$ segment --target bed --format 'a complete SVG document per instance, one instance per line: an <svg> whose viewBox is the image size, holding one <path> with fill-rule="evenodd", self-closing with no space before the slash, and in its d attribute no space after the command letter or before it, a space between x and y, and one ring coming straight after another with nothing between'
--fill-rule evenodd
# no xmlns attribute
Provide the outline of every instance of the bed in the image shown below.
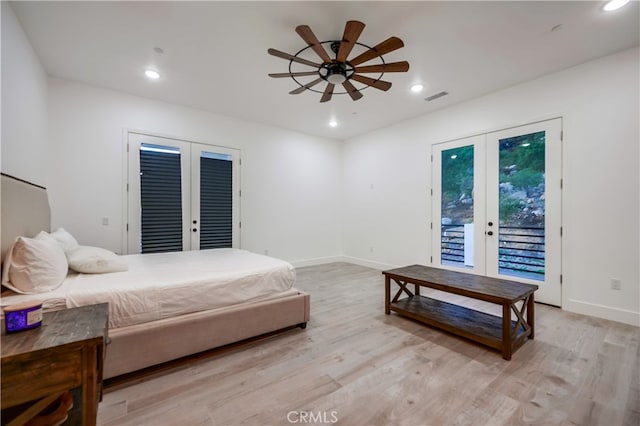
<svg viewBox="0 0 640 426"><path fill-rule="evenodd" d="M61 286L51 292L28 295L18 294L3 288L1 302L3 306L24 301L43 301L45 309L59 309L109 301L110 307L109 336L111 341L107 348L104 369L104 379L110 378L232 343L297 326L305 329L310 313L310 296L294 288L295 271L291 265L283 261L237 249L215 249L199 251L126 256L128 271L105 274L69 274ZM3 258L17 236L33 236L42 230L49 231L50 212L46 189L2 174L2 254Z"/></svg>

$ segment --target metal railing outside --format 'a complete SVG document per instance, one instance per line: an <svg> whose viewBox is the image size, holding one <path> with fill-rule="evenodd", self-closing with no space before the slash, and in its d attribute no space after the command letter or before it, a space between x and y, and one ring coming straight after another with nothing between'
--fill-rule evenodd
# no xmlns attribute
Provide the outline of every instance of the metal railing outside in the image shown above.
<svg viewBox="0 0 640 426"><path fill-rule="evenodd" d="M545 263L545 242L544 227L499 226L499 269L500 273L527 277L540 280L544 279ZM464 267L464 224L441 225L441 258L443 263L455 264Z"/></svg>
<svg viewBox="0 0 640 426"><path fill-rule="evenodd" d="M441 225L441 258L443 262L446 261L464 264L464 224L452 224L450 225Z"/></svg>

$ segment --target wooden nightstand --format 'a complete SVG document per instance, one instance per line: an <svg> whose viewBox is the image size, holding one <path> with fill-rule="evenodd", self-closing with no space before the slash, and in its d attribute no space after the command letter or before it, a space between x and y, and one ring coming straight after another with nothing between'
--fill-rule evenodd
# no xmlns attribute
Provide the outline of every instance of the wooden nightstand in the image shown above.
<svg viewBox="0 0 640 426"><path fill-rule="evenodd" d="M43 314L42 326L31 330L10 334L6 334L2 323L1 346L1 403L3 424L22 424L37 414L59 396L69 390L79 388L81 394L80 403L81 409L74 409L70 414L67 424L96 425L96 419L98 402L101 396L101 385L105 344L108 338L108 304L104 303L84 307L67 309ZM13 412L18 406L25 410L20 413ZM79 418L73 418L73 414L77 414Z"/></svg>

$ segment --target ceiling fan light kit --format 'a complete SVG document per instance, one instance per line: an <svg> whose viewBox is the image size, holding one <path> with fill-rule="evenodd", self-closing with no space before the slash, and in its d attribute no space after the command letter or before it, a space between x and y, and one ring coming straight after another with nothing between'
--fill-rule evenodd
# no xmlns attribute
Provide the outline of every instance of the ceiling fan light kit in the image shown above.
<svg viewBox="0 0 640 426"><path fill-rule="evenodd" d="M323 94L319 102L329 102L334 94L348 94L354 101L363 97L361 91L369 87L373 87L379 90L386 91L391 88L392 83L381 79L385 72L406 72L409 68L409 63L405 61L389 63L385 62L383 56L404 46L402 40L396 37L390 37L372 48L357 41L365 26L362 22L351 20L346 23L342 40L319 41L308 25L301 25L296 28L296 32L308 45L293 55L274 49L268 49L269 54L289 61L289 72L268 74L274 78L281 78L290 77L300 86L288 93L293 94L298 94L308 90ZM308 49L312 49L322 62L316 63L299 56ZM316 68L316 71L293 72L292 67L294 63ZM355 46L361 46L367 50L352 59L347 59ZM297 78L315 76L315 80L303 84ZM377 58L382 62L374 65L363 66L359 65ZM317 90L313 87L323 82L327 82L323 90ZM352 84L351 79L365 86L359 89ZM334 92L336 85L342 85L344 92ZM373 78L362 75L367 73L378 74L377 78ZM334 56L330 56L323 45L328 45Z"/></svg>

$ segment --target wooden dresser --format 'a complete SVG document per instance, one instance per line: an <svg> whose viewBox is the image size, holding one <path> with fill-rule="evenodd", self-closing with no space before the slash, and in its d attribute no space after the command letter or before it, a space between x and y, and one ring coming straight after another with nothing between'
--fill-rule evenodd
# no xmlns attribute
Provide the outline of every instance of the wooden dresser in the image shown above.
<svg viewBox="0 0 640 426"><path fill-rule="evenodd" d="M76 394L81 396L74 403L75 409L69 413L68 424L96 425L96 419L98 402L101 396L102 371L105 347L108 337L108 304L104 303L77 308L67 309L43 314L42 326L34 329L10 334L6 334L4 324L2 324L1 345L1 403L3 424L23 424L41 411L59 396L70 390L76 389Z"/></svg>

